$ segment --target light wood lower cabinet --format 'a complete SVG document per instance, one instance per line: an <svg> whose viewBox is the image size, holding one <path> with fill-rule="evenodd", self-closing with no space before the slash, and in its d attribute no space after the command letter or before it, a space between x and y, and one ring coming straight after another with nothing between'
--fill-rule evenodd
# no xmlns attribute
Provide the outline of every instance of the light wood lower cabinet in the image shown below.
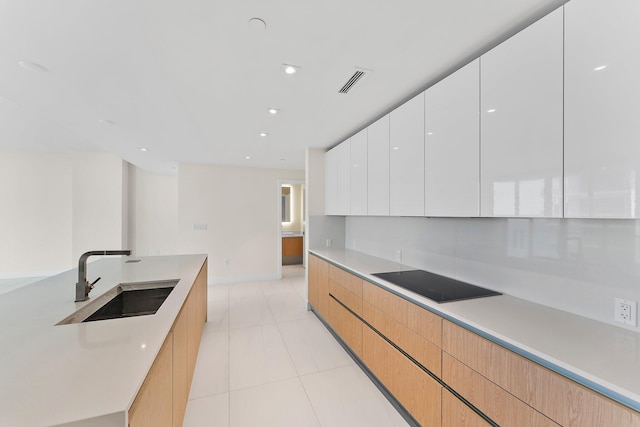
<svg viewBox="0 0 640 427"><path fill-rule="evenodd" d="M205 262L198 275L168 335L133 404L129 411L129 427L177 427L182 426L204 325L207 317L207 262Z"/></svg>
<svg viewBox="0 0 640 427"><path fill-rule="evenodd" d="M186 410L186 406L190 389L190 364L188 358L188 338L189 334L188 309L190 308L184 305L176 320L172 329L173 335L173 426L181 426Z"/></svg>
<svg viewBox="0 0 640 427"><path fill-rule="evenodd" d="M443 350L480 375L562 426L594 427L598 426L635 427L640 426L640 413L625 407L513 352L450 322L443 321Z"/></svg>
<svg viewBox="0 0 640 427"><path fill-rule="evenodd" d="M317 257L309 255L309 301L332 328L411 415L423 426L465 427L486 426L490 423L441 385L448 387L500 426L530 427L591 426L640 427L640 413L618 403L441 317L380 287L366 281ZM442 382L436 381L418 365L425 368ZM418 363L405 356L404 352Z"/></svg>
<svg viewBox="0 0 640 427"><path fill-rule="evenodd" d="M310 253L308 259L309 267L308 290L309 298L309 302L323 318L327 319L328 315L329 299L329 263Z"/></svg>
<svg viewBox="0 0 640 427"><path fill-rule="evenodd" d="M498 424L502 426L559 427L557 424L517 398L457 360L445 352L442 357L442 379L449 386L486 415Z"/></svg>
<svg viewBox="0 0 640 427"><path fill-rule="evenodd" d="M491 425L459 399L444 388L442 390L442 427L487 427ZM519 426L525 427L526 423Z"/></svg>
<svg viewBox="0 0 640 427"><path fill-rule="evenodd" d="M289 256L303 256L303 237L282 237L282 257Z"/></svg>
<svg viewBox="0 0 640 427"><path fill-rule="evenodd" d="M172 371L173 359L173 333L170 331L152 366L136 398L129 411L129 427L172 427L173 423L172 413L173 391Z"/></svg>
<svg viewBox="0 0 640 427"><path fill-rule="evenodd" d="M327 321L334 330L358 357L362 358L362 337L363 325L362 321L355 316L334 299L330 297L329 302L329 313Z"/></svg>
<svg viewBox="0 0 640 427"><path fill-rule="evenodd" d="M422 426L436 427L441 425L441 385L415 364L366 325L363 329L363 353L362 360L373 373L395 397L398 401Z"/></svg>
<svg viewBox="0 0 640 427"><path fill-rule="evenodd" d="M442 318L430 312L368 282L363 282L363 296L364 302L363 319L380 332L432 373L439 377L441 372L441 350Z"/></svg>

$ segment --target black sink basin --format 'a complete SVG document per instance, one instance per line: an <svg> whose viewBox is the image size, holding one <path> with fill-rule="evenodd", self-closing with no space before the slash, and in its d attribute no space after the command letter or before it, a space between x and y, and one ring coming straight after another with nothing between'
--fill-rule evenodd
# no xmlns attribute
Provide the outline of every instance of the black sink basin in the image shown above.
<svg viewBox="0 0 640 427"><path fill-rule="evenodd" d="M134 290L127 290L123 291L83 321L86 322L109 319L155 314L165 300L174 288L172 287L167 287L163 288L158 288Z"/></svg>
<svg viewBox="0 0 640 427"><path fill-rule="evenodd" d="M155 314L170 294L180 279L154 281L122 283L109 290L56 324L61 325L140 316Z"/></svg>

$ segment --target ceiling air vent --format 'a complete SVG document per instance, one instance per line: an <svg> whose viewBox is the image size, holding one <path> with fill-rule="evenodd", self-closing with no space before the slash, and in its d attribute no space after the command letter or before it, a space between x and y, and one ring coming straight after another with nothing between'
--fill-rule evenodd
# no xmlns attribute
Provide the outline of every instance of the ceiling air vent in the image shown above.
<svg viewBox="0 0 640 427"><path fill-rule="evenodd" d="M349 92L357 82L361 80L366 74L367 70L361 69L357 69L354 74L353 74L339 91L339 93L341 93L345 94Z"/></svg>

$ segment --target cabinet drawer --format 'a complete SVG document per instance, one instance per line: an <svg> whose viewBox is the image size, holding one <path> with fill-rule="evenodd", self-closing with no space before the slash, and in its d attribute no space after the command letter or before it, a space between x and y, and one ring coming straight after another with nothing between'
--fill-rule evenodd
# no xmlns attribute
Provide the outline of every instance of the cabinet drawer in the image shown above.
<svg viewBox="0 0 640 427"><path fill-rule="evenodd" d="M355 316L341 305L334 299L329 296L328 309L328 322L334 330L351 349L356 355L362 359L362 333L363 325L362 321Z"/></svg>
<svg viewBox="0 0 640 427"><path fill-rule="evenodd" d="M473 411L473 410L452 394L450 392L443 388L442 393L442 427L488 427L491 425Z"/></svg>
<svg viewBox="0 0 640 427"><path fill-rule="evenodd" d="M376 329L396 345L412 357L435 375L440 376L441 370L441 349L432 343L426 340L420 335L403 325L399 322L366 302L363 305L363 318Z"/></svg>
<svg viewBox="0 0 640 427"><path fill-rule="evenodd" d="M332 280L360 298L362 297L362 279L340 268L330 264L329 267L329 279Z"/></svg>
<svg viewBox="0 0 640 427"><path fill-rule="evenodd" d="M564 377L557 374L533 362L448 321L443 322L443 350L489 380L559 424L565 426L640 426L640 414Z"/></svg>
<svg viewBox="0 0 640 427"><path fill-rule="evenodd" d="M363 326L363 360L368 367L409 413L423 426L440 426L441 420L441 385L382 338L375 332L368 327Z"/></svg>
<svg viewBox="0 0 640 427"><path fill-rule="evenodd" d="M360 316L362 316L362 298L351 292L333 280L329 280L329 293L335 298L350 309Z"/></svg>
<svg viewBox="0 0 640 427"><path fill-rule="evenodd" d="M442 379L448 385L486 415L498 424L504 426L559 427L557 424L518 399L446 353L442 357Z"/></svg>
<svg viewBox="0 0 640 427"><path fill-rule="evenodd" d="M441 347L442 333L442 318L426 310L421 307L391 293L376 285L363 281L363 300L406 327L417 333L425 339L438 347Z"/></svg>

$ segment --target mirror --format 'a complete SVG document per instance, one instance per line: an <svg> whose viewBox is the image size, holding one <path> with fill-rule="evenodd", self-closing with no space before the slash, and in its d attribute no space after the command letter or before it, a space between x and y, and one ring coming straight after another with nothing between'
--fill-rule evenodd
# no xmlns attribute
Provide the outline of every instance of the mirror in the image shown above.
<svg viewBox="0 0 640 427"><path fill-rule="evenodd" d="M285 223L291 222L291 187L282 185L281 189L281 193L282 215L282 222Z"/></svg>

